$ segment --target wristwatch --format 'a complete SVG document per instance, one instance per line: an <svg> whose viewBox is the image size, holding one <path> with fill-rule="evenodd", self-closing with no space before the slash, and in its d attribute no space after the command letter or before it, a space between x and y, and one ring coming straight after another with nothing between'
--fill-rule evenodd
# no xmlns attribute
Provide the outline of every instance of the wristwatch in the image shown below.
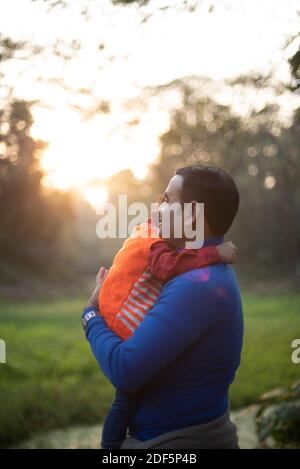
<svg viewBox="0 0 300 469"><path fill-rule="evenodd" d="M82 316L82 320L83 328L85 329L87 324L90 319L99 315L99 310L95 308L94 309L90 309L83 314Z"/></svg>

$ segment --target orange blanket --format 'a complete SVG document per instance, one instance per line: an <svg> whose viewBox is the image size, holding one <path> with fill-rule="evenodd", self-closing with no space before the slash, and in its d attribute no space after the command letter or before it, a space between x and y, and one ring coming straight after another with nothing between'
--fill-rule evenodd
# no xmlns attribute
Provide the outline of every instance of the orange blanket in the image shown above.
<svg viewBox="0 0 300 469"><path fill-rule="evenodd" d="M147 221L135 227L130 237L125 240L122 247L118 252L115 257L112 265L100 291L99 298L99 306L101 314L110 328L123 339L129 338L128 330L122 326L122 323L118 320L117 315L121 309L129 295L135 283L142 275L148 267L148 259L151 245L163 238L157 237L155 229L148 220Z"/></svg>

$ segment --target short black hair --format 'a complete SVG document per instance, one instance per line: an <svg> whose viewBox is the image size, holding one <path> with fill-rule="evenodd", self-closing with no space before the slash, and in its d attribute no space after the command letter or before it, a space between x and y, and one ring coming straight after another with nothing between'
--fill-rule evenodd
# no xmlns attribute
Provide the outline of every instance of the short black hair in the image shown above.
<svg viewBox="0 0 300 469"><path fill-rule="evenodd" d="M213 166L197 165L179 168L175 171L175 175L179 175L183 177L183 185L181 197L181 202L190 202L193 200L204 204L204 216L212 234L216 236L223 236L229 229L235 217L239 207L239 193L236 185L232 177L222 169Z"/></svg>

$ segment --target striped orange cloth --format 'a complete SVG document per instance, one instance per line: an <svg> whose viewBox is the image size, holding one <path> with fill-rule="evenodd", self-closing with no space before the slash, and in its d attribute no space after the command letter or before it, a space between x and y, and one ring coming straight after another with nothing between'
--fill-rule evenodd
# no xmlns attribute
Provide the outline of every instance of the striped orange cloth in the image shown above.
<svg viewBox="0 0 300 469"><path fill-rule="evenodd" d="M162 286L162 282L158 281L151 273L148 268L148 262L151 246L163 238L157 237L155 229L149 220L135 227L130 237L126 239L123 245L114 258L113 263L105 280L99 294L99 308L102 316L114 333L124 340L130 337L143 320L148 310L152 308L158 297Z"/></svg>

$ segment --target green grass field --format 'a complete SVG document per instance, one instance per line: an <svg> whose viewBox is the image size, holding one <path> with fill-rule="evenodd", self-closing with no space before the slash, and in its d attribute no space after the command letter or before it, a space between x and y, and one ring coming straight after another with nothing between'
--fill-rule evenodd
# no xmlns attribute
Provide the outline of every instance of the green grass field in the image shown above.
<svg viewBox="0 0 300 469"><path fill-rule="evenodd" d="M5 340L7 345L7 364L0 364L0 445L3 447L24 439L37 432L79 424L99 423L103 421L114 394L113 387L103 374L91 353L82 331L80 318L83 300L76 299L51 302L12 302L0 303L0 338ZM238 408L252 403L264 392L278 386L288 385L300 378L300 365L296 365L291 362L291 343L294 338L300 338L300 295L291 293L269 295L243 294L243 301L245 320L245 335L242 362L234 384L231 389L231 408Z"/></svg>

